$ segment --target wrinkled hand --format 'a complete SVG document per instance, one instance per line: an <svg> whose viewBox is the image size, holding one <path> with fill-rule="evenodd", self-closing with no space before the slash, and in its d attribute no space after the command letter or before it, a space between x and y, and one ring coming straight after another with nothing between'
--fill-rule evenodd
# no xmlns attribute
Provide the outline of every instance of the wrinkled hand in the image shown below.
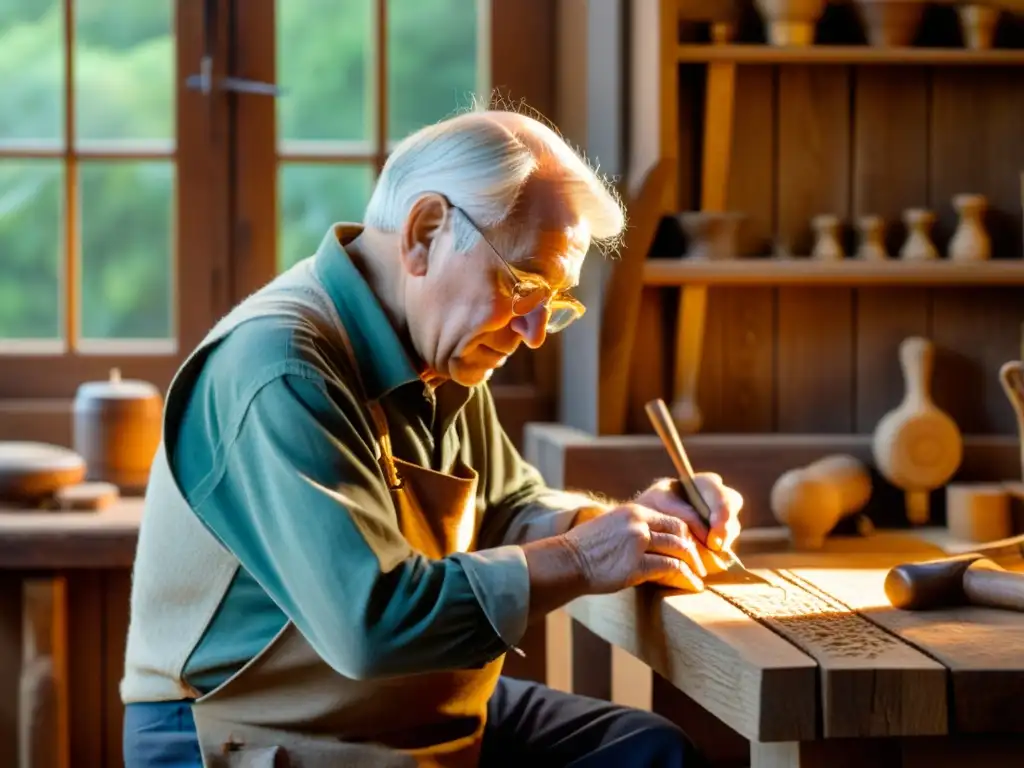
<svg viewBox="0 0 1024 768"><path fill-rule="evenodd" d="M678 517L653 510L635 503L614 507L601 515L575 526L564 535L564 541L575 556L579 572L587 585L587 592L593 594L611 593L646 582L655 582L668 587L691 591L703 590L702 577L708 574L700 551L701 545L695 540L685 522Z"/></svg>
<svg viewBox="0 0 1024 768"><path fill-rule="evenodd" d="M724 567L720 559L713 553L731 549L741 530L739 515L743 502L742 496L735 490L725 485L721 477L716 472L695 473L695 485L711 511L711 526L709 530L695 510L685 500L685 495L678 480L668 478L657 481L636 498L635 503L682 520L697 540L700 554L709 573L718 572Z"/></svg>

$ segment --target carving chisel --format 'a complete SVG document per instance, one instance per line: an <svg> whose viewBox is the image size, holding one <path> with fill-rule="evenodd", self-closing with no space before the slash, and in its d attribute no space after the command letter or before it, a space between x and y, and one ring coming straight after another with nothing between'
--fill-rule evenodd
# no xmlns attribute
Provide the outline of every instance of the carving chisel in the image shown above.
<svg viewBox="0 0 1024 768"><path fill-rule="evenodd" d="M684 493L684 498L704 522L709 532L711 525L711 509L700 493L696 485L693 471L680 437L666 405L662 399L658 398L645 404L646 413L672 461L679 477L680 486ZM758 584L776 586L747 570L738 557L730 550L722 550L715 553L726 563L726 571L731 577L727 580L734 583Z"/></svg>

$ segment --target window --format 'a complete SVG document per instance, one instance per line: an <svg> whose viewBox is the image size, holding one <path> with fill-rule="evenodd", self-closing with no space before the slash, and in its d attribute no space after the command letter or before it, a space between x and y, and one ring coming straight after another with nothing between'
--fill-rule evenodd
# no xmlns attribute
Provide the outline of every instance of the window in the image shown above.
<svg viewBox="0 0 1024 768"><path fill-rule="evenodd" d="M275 0L274 39L276 72L264 60L258 79L273 79L282 91L273 101L273 146L246 142L251 152L274 153L273 157L246 166L262 175L238 184L272 195L266 174L273 174L276 184L275 236L267 240L276 246L272 261L276 272L313 253L332 222L360 220L377 174L395 140L467 106L488 91L488 62L478 41L487 39L489 1L473 0ZM268 119L269 110L240 120L239 131L254 130L263 138L272 135L259 121ZM270 275L253 276L256 284ZM253 36L245 44L259 45Z"/></svg>
<svg viewBox="0 0 1024 768"><path fill-rule="evenodd" d="M206 252L179 216L179 204L199 182L194 160L181 151L177 135L190 118L180 110L177 77L179 51L173 0L5 0L0 11L0 237L0 397L69 397L83 379L101 377L113 366L164 384L178 362L183 343L195 341L211 318L202 305L182 312L183 274L199 277L198 263Z"/></svg>
<svg viewBox="0 0 1024 768"><path fill-rule="evenodd" d="M219 315L292 263L311 254L333 221L361 218L372 184L395 140L490 93L491 84L547 113L553 108L553 6L546 0L3 0L0 11L0 439L18 438L38 401L46 414L65 407L82 381L106 378L112 368L163 387ZM211 89L204 91L194 82L206 54L212 65ZM12 402L20 419L7 420Z"/></svg>

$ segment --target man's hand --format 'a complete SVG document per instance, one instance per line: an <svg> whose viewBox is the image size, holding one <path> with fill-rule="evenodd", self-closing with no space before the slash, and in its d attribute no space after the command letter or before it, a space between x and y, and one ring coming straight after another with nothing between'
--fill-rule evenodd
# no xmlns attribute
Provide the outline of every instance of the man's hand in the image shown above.
<svg viewBox="0 0 1024 768"><path fill-rule="evenodd" d="M703 590L702 577L708 573L701 550L702 546L695 540L685 522L677 517L633 503L614 508L599 516L575 526L562 537L574 555L579 573L585 584L585 592L593 594L611 593L646 582L655 582L669 587L691 591Z"/></svg>
<svg viewBox="0 0 1024 768"><path fill-rule="evenodd" d="M743 502L742 496L735 490L725 485L718 474L707 472L695 474L695 485L711 511L711 526L709 530L695 510L687 503L678 479L662 479L653 484L636 498L635 503L678 518L685 522L695 538L713 553L731 549L741 530L739 515ZM710 563L704 562L712 573L721 568L715 557Z"/></svg>

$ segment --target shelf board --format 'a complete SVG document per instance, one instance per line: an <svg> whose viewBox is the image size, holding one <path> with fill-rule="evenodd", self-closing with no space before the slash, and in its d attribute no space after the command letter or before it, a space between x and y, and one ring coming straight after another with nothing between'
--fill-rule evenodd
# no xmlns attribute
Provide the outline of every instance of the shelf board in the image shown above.
<svg viewBox="0 0 1024 768"><path fill-rule="evenodd" d="M861 261L849 258L841 262L814 261L808 258L792 258L738 257L731 260L717 261L685 258L678 259L649 259L644 267L644 285L669 286L688 284L742 285L895 285L1007 285L1024 286L1024 259L1006 259L975 263L952 262L944 259L925 262L891 259L885 262Z"/></svg>
<svg viewBox="0 0 1024 768"><path fill-rule="evenodd" d="M1004 49L974 50L959 48L898 47L886 48L861 45L779 47L766 44L683 44L678 47L678 60L683 63L695 63L724 61L742 64L776 64L793 63L814 64L914 65L957 66L965 65L1008 66L1024 66L1024 49Z"/></svg>

